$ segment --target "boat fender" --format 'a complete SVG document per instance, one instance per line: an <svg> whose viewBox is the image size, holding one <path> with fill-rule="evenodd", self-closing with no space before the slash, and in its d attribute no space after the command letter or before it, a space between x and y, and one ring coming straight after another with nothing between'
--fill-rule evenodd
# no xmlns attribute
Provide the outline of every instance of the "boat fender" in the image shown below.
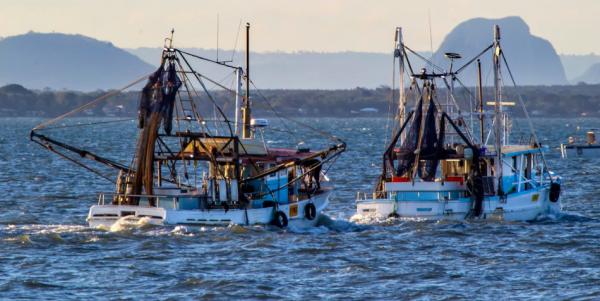
<svg viewBox="0 0 600 301"><path fill-rule="evenodd" d="M275 225L280 228L284 228L287 227L288 223L288 219L286 215L283 211L276 211L275 214L273 222L274 224Z"/></svg>
<svg viewBox="0 0 600 301"><path fill-rule="evenodd" d="M559 200L561 189L561 185L558 183L552 183L550 187L550 191L549 198L551 202L556 202Z"/></svg>
<svg viewBox="0 0 600 301"><path fill-rule="evenodd" d="M309 220L313 220L315 219L317 214L315 205L312 203L307 203L304 208L304 212L305 218Z"/></svg>

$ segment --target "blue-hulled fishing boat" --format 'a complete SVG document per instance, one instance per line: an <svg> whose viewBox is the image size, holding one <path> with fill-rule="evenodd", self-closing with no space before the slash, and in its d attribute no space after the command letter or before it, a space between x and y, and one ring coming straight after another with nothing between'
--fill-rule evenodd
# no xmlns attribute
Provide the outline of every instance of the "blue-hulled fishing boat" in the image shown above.
<svg viewBox="0 0 600 301"><path fill-rule="evenodd" d="M495 26L493 43L458 69L453 70L454 61L462 57L456 53L445 53L451 64L448 72L412 50L404 44L400 27L396 31L395 62L399 67L400 94L394 128L382 158L383 163L381 175L377 181L374 191L369 193L358 193L356 218L383 218L394 217L426 219L458 219L473 218L511 220L533 220L541 216L560 212L560 178L550 171L544 156L545 149L538 141L520 94L518 98L531 131L531 139L527 144L510 142L511 120L505 107L515 103L504 100L502 92L502 70L506 71L517 89L500 43L500 28ZM454 82L462 83L459 77L466 67L476 62L478 69L478 104L465 109L455 97ZM484 96L481 78L481 56L491 53L493 73L493 101L483 103ZM423 59L431 70L423 69L418 73L413 71L409 54ZM409 112L405 111L409 93L414 95L414 109ZM405 71L411 80L410 89L404 89ZM446 98L440 97L439 84L445 89ZM485 104L493 106L493 110L485 110Z"/></svg>

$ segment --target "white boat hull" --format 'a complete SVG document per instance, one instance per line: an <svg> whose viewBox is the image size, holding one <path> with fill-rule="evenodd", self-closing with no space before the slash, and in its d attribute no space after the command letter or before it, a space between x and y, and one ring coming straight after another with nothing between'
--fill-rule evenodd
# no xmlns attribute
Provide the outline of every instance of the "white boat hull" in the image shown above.
<svg viewBox="0 0 600 301"><path fill-rule="evenodd" d="M357 216L361 217L382 219L394 215L405 218L423 219L427 220L431 219L436 220L443 219L462 220L466 218L472 206L472 202L469 197L453 200L436 200L426 201L422 200L410 201L397 201L390 199L382 199L362 200L357 202ZM482 218L503 220L510 221L525 221L534 220L540 216L560 212L561 208L560 202L551 202L549 199L549 189L546 187L537 189L533 189L519 193L514 193L510 194L503 200L496 196L490 197L486 197L483 203L483 211Z"/></svg>
<svg viewBox="0 0 600 301"><path fill-rule="evenodd" d="M213 225L224 226L235 224L240 225L247 225L268 224L272 223L274 216L274 207L265 208L233 209L226 211L222 209L204 210L185 210L167 209L159 207L120 205L95 205L90 208L87 219L90 227L104 227L109 228L119 221L126 221L132 223L146 222L153 225L174 226L180 225L191 226ZM327 190L309 199L287 204L278 204L278 210L283 212L287 217L289 225L302 226L315 226L322 211L327 207L331 190ZM305 206L310 202L314 203L316 210L316 217L310 220L305 217Z"/></svg>
<svg viewBox="0 0 600 301"><path fill-rule="evenodd" d="M562 158L574 158L578 157L589 158L596 158L600 156L600 145L594 144L577 145L561 144L560 151L561 149L561 154Z"/></svg>

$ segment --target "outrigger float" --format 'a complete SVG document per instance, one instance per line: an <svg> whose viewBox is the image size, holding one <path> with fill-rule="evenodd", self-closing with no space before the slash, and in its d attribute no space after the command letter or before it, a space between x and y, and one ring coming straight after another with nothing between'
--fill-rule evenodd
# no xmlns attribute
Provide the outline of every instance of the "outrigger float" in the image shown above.
<svg viewBox="0 0 600 301"><path fill-rule="evenodd" d="M384 218L394 217L424 219L459 219L474 218L519 221L535 220L539 216L560 212L560 178L549 171L544 156L544 148L539 143L520 95L519 100L529 124L532 138L531 143L522 145L509 143L511 122L503 107L507 102L502 98L501 61L508 72L515 87L515 83L500 44L500 28L495 26L493 43L460 68L453 70L453 61L462 58L458 53L445 53L450 60L450 69L446 71L407 47L403 42L401 28L396 29L395 63L399 65L399 103L391 138L382 157L382 172L372 193L357 193L357 218ZM457 75L476 60L478 69L478 106L478 110L462 109L454 95L454 82L462 83ZM493 112L485 112L484 107L480 57L492 50L492 63L494 78ZM418 56L436 71L431 72L424 69L419 73L413 72L408 53ZM405 109L409 92L414 93L415 109L407 114ZM440 81L445 86L447 94L445 103L439 100L437 85ZM404 88L404 70L413 81L407 92ZM463 118L464 112L470 112L470 119ZM472 118L478 118L478 130Z"/></svg>
<svg viewBox="0 0 600 301"><path fill-rule="evenodd" d="M57 118L41 124L31 131L31 140L56 153L88 169L98 172L78 160L89 159L117 170L116 192L99 194L98 204L91 206L87 219L91 227L104 226L109 227L118 221L138 222L144 219L154 225L240 225L273 224L282 228L293 222L302 226L315 225L322 211L326 208L332 188L325 173L329 164L345 150L345 143L331 135L332 144L325 149L314 151L305 148L285 149L268 147L264 137L257 136L268 123L265 119L252 119L251 110L249 59L249 23L246 27L246 69L192 54L172 46L173 37L166 39L159 69L151 75L142 91L139 112L139 133L135 155L129 167L81 148L62 142L43 133L44 127L80 112L106 97L101 98ZM237 80L236 89L229 89L192 68L194 60L215 65L233 71ZM235 119L232 123L206 87L207 81L228 91L235 99ZM200 98L209 103L218 117L216 121L205 119L209 108L199 108ZM195 87L202 87L203 94L196 91ZM245 83L245 94L242 88Z"/></svg>

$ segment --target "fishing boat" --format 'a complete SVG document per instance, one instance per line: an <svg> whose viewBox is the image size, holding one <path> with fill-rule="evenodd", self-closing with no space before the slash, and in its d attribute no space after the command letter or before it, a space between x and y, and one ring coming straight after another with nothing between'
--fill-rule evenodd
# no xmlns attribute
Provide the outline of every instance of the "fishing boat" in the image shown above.
<svg viewBox="0 0 600 301"><path fill-rule="evenodd" d="M578 141L577 137L570 136L567 143L562 143L560 146L561 156L563 159L570 158L582 157L589 158L595 158L600 156L600 144L597 143L596 139L596 135L597 129L591 128L586 133L586 137L584 142Z"/></svg>
<svg viewBox="0 0 600 301"><path fill-rule="evenodd" d="M549 170L544 155L546 148L539 143L521 96L518 97L529 127L532 139L527 143L514 143L510 140L511 122L506 106L512 104L503 97L502 82L502 70L507 70L513 85L517 88L500 43L500 27L494 26L494 42L462 66L453 71L453 63L462 57L456 53L445 53L450 62L450 68L445 70L404 45L401 28L396 28L394 62L399 68L399 100L390 137L382 157L382 172L372 193L358 193L356 219L393 217L423 219L453 219L460 220L468 218L493 219L512 221L527 221L560 211L560 178ZM465 108L455 96L455 82L462 84L459 76L466 67L476 62L478 76L477 97L472 97L478 104ZM485 103L481 77L481 57L491 52L494 85L492 101ZM425 65L433 70L422 69L420 73L413 71L409 55L425 60ZM408 89L404 89L404 72L408 73L411 83ZM412 99L415 108L407 113L407 104ZM436 88L441 83L445 89L446 97L441 97L441 89ZM492 110L485 110L486 105L494 106Z"/></svg>
<svg viewBox="0 0 600 301"><path fill-rule="evenodd" d="M148 80L142 90L139 108L137 145L130 164L126 165L95 153L80 146L74 146L49 136L44 130L70 116L74 116L108 97L102 97L59 117L36 126L30 133L31 140L71 161L92 171L100 173L82 161L87 159L115 170L116 179L102 175L115 184L116 190L111 193L100 193L96 204L89 209L87 220L91 227L109 227L118 222L147 223L158 225L245 225L268 224L285 227L292 223L301 226L314 226L327 205L332 188L325 173L330 165L345 149L345 143L332 135L323 149L313 151L306 147L286 148L269 147L263 133L270 123L265 119L252 118L252 97L261 93L251 90L249 41L250 25L246 24L246 68L193 54L173 46L173 32L165 41L159 68L149 76L137 81ZM230 71L235 77L235 89L229 89L216 80L195 69L195 62L207 63ZM232 112L225 112L211 90L207 89L208 82L220 87L235 100ZM209 111L215 115L212 120L206 118ZM210 103L203 108L200 103Z"/></svg>

